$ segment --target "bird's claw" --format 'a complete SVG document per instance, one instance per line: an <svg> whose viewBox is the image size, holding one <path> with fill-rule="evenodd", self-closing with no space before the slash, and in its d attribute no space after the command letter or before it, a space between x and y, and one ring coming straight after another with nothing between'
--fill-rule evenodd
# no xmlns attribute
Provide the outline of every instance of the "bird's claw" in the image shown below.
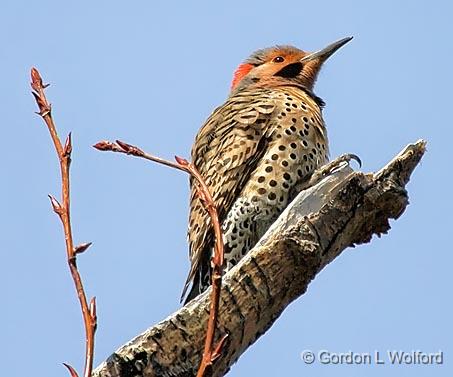
<svg viewBox="0 0 453 377"><path fill-rule="evenodd" d="M356 155L351 153L347 153L340 156L323 166L320 170L321 175L325 177L333 173L339 169L341 168L341 167L344 163L349 164L351 160L355 160L358 164L360 168L362 166L362 162L360 158Z"/></svg>
<svg viewBox="0 0 453 377"><path fill-rule="evenodd" d="M362 166L362 162L360 158L355 154L349 153L342 155L335 160L333 161L340 160L342 161L340 162L346 162L349 164L351 160L355 160L358 164L360 169Z"/></svg>
<svg viewBox="0 0 453 377"><path fill-rule="evenodd" d="M340 156L317 169L313 173L308 180L303 182L295 187L290 195L293 199L299 192L307 189L316 185L330 175L331 175L338 171L343 167L345 163L349 165L351 160L355 160L359 165L360 168L362 165L361 159L356 155L351 153L347 153Z"/></svg>

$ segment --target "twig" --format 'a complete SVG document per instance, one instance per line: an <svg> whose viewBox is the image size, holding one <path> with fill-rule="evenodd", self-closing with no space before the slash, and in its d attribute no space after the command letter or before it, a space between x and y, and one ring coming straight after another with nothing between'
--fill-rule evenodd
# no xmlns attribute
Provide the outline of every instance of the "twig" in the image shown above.
<svg viewBox="0 0 453 377"><path fill-rule="evenodd" d="M197 185L197 192L205 208L210 216L215 236L214 256L211 261L212 267L212 273L211 280L212 284L210 308L204 349L201 363L197 373L197 377L201 377L205 375L206 371L221 354L222 347L228 335L227 333L220 339L217 345L214 345L214 339L219 307L219 302L223 269L224 248L221 227L219 220L217 211L211 194L203 178L194 165L181 157L175 156L176 163L151 155L137 147L121 141L116 140L116 142L102 141L93 146L100 151L110 151L122 153L142 158L180 170L187 173L194 178Z"/></svg>
<svg viewBox="0 0 453 377"><path fill-rule="evenodd" d="M40 110L37 114L42 117L50 133L57 155L59 159L62 185L61 203L50 194L49 197L54 211L59 217L62 223L64 231L67 255L67 260L81 306L85 326L86 344L85 358L84 377L90 377L92 370L94 350L94 336L97 324L96 307L96 302L94 296L88 304L80 275L77 268L77 255L87 250L92 243L85 243L74 247L70 218L70 183L69 172L71 160L72 144L71 133L69 133L63 146L58 136L57 131L51 113L51 106L46 97L44 90L49 84L43 84L42 79L37 69L31 68L31 79L32 93ZM68 369L72 377L77 377L76 371L69 364L64 364Z"/></svg>

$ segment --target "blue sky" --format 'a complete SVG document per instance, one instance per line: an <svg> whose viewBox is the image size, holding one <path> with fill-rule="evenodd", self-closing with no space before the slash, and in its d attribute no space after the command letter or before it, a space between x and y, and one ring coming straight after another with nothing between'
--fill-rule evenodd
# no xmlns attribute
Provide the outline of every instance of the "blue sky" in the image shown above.
<svg viewBox="0 0 453 377"><path fill-rule="evenodd" d="M78 260L88 295L97 295L99 324L96 340L96 364L135 335L178 309L180 292L188 270L186 235L188 189L186 175L136 159L97 152L90 146L99 140L121 138L162 157L188 156L195 133L211 111L225 100L234 68L255 49L277 44L291 44L312 51L342 37L352 35L356 38L332 57L319 77L316 93L326 100L325 118L328 126L332 157L350 151L362 157L364 172L378 169L408 143L425 137L429 150L408 186L411 204L386 236L346 252L317 276L306 294L290 306L267 334L246 352L230 372L230 376L259 375L376 376L381 375L446 376L452 374L452 307L451 182L448 154L453 136L451 124L452 48L451 4L447 1L313 2L169 2L161 5L146 1L85 1L71 2L4 0L0 14L0 48L2 123L0 218L2 308L0 312L2 376L22 376L32 370L35 376L65 376L61 362L68 362L81 371L83 360L83 332L79 307L67 268L61 227L48 202L47 193L59 194L58 164L47 131L36 114L29 86L29 68L35 65L52 85L48 91L59 131L63 136L72 129L74 146L72 170L72 218L76 242L93 241L93 247ZM303 364L299 353L306 350L363 353L388 350L444 352L444 365L341 365Z"/></svg>

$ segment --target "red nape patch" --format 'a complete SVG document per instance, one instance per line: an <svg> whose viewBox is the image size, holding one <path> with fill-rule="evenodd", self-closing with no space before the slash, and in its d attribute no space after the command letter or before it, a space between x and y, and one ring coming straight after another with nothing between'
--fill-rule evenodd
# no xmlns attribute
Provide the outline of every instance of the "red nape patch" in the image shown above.
<svg viewBox="0 0 453 377"><path fill-rule="evenodd" d="M253 66L253 65L248 63L244 63L244 64L239 65L235 72L234 73L232 82L231 86L231 90L233 90L239 83L243 78L245 76L252 70Z"/></svg>

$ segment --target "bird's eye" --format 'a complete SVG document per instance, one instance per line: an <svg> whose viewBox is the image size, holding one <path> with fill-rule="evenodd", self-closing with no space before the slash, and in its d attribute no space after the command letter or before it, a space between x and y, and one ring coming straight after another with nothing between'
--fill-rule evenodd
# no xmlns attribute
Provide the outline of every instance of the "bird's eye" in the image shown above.
<svg viewBox="0 0 453 377"><path fill-rule="evenodd" d="M274 58L273 61L275 63L280 63L284 61L284 58L280 56L278 56Z"/></svg>

